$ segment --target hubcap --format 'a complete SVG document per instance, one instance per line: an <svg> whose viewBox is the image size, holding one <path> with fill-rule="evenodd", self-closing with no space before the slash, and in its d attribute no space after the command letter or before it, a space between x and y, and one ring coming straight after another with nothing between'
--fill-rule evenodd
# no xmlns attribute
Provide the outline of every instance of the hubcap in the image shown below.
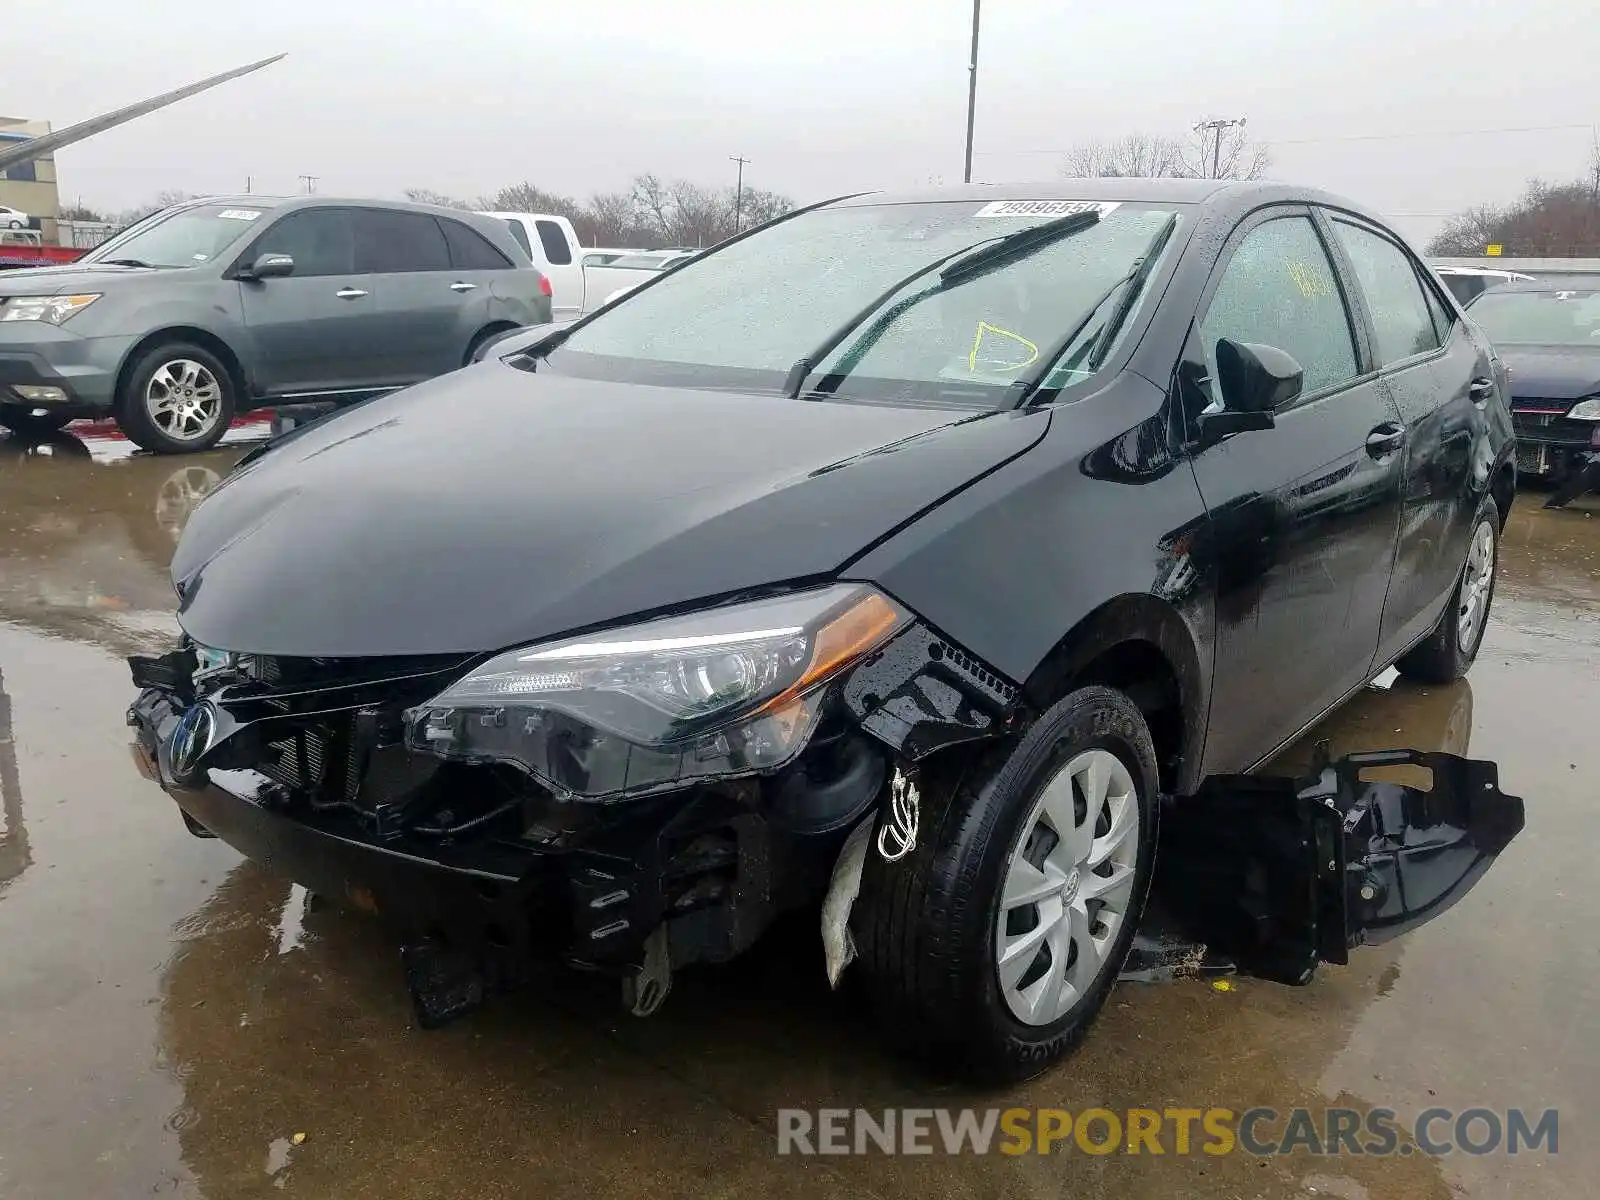
<svg viewBox="0 0 1600 1200"><path fill-rule="evenodd" d="M187 359L176 359L161 365L153 374L146 388L145 405L152 422L166 435L177 441L186 442L199 440L211 433L221 416L223 390L214 374L203 364Z"/></svg>
<svg viewBox="0 0 1600 1200"><path fill-rule="evenodd" d="M1006 869L995 937L996 971L1001 990L1014 1017L1029 1025L1047 1025L1057 1020L1091 990L1109 964L1109 953L1127 916L1133 893L1140 839L1139 798L1130 771L1115 754L1099 747L1076 755L1046 783L1020 830Z"/></svg>
<svg viewBox="0 0 1600 1200"><path fill-rule="evenodd" d="M1484 520L1476 527L1470 547L1458 600L1458 643L1461 649L1469 652L1475 647L1488 611L1490 592L1494 576L1496 555L1496 534L1492 521Z"/></svg>

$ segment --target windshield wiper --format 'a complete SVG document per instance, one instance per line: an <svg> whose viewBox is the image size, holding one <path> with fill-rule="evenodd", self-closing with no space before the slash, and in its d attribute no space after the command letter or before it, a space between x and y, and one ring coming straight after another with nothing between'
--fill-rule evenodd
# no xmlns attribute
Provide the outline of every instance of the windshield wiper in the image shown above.
<svg viewBox="0 0 1600 1200"><path fill-rule="evenodd" d="M811 371L878 310L887 300L917 280L937 270L940 274L939 284L917 293L891 308L868 332L869 341L856 356L857 361L895 319L924 298L995 270L1098 223L1098 210L1089 210L965 246L917 269L874 297L871 302L834 330L817 348L793 363L782 388L787 397L797 400ZM844 374L836 372L830 379L842 378Z"/></svg>
<svg viewBox="0 0 1600 1200"><path fill-rule="evenodd" d="M1143 289L1149 275L1177 224L1177 215L1173 213L1156 233L1142 255L1134 261L1132 267L1099 295L1065 336L1059 339L1040 355L1033 370L1013 380L1001 408L1018 408L1025 404L1055 368L1056 359L1075 342L1102 306L1120 292L1119 301L1106 325L1096 337L1089 348L1088 366L1091 372L1098 368Z"/></svg>
<svg viewBox="0 0 1600 1200"><path fill-rule="evenodd" d="M104 265L114 265L148 269L157 269L155 265L144 260L133 258L119 258L114 259L101 260Z"/></svg>

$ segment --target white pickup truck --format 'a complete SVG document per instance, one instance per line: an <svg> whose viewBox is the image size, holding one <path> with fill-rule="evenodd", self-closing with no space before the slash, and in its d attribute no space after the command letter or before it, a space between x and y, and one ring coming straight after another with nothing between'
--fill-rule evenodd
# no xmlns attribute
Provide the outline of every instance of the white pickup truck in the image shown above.
<svg viewBox="0 0 1600 1200"><path fill-rule="evenodd" d="M553 316L556 321L571 320L598 307L613 296L647 281L673 262L688 256L689 252L642 252L582 247L569 219L555 215L507 212L488 212L481 214L506 221L515 239L527 250L535 266L551 281Z"/></svg>

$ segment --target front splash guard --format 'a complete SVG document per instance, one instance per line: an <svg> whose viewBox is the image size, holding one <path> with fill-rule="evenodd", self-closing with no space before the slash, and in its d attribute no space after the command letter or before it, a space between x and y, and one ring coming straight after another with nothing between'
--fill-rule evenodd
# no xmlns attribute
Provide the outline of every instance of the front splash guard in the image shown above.
<svg viewBox="0 0 1600 1200"><path fill-rule="evenodd" d="M1320 962L1346 963L1352 947L1388 940L1439 915L1463 896L1525 825L1524 801L1499 790L1496 764L1443 753L1396 750L1352 754L1332 763L1321 745L1311 774L1301 778L1244 775L1208 777L1194 795L1175 799L1164 813L1153 890L1158 906L1188 939L1233 962L1241 973L1292 984L1307 983ZM1419 768L1432 775L1431 787L1362 778L1373 768Z"/></svg>

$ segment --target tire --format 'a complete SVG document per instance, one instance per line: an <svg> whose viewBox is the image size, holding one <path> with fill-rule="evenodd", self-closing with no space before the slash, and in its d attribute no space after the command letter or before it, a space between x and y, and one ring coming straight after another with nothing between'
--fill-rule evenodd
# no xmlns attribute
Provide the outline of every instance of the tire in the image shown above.
<svg viewBox="0 0 1600 1200"><path fill-rule="evenodd" d="M120 428L130 440L143 449L165 454L197 452L214 447L226 432L237 408L237 387L229 370L210 350L190 342L174 341L157 345L141 354L125 375L116 400L116 416Z"/></svg>
<svg viewBox="0 0 1600 1200"><path fill-rule="evenodd" d="M24 405L0 404L0 425L20 435L35 436L59 431L73 419L69 414L54 412L37 412Z"/></svg>
<svg viewBox="0 0 1600 1200"><path fill-rule="evenodd" d="M515 332L518 327L502 325L489 327L479 331L471 341L462 362L463 367L469 366L476 362L480 353L486 345L505 335Z"/></svg>
<svg viewBox="0 0 1600 1200"><path fill-rule="evenodd" d="M1074 691L1042 715L1026 733L973 764L954 787L943 815L927 810L923 838L909 856L890 864L870 850L852 920L865 988L888 1038L944 1073L954 1069L985 1082L1014 1082L1042 1073L1076 1046L1105 1002L1126 957L1149 889L1158 825L1158 771L1150 734L1138 709L1119 691L1097 686ZM1122 910L1105 939L1097 968L1071 947L1113 915L1108 906L1085 916L1086 926L1068 933L1066 965L1057 975L1057 940L1039 930L1064 928L1047 920L1051 912L1073 912L1099 870L1061 874L1048 858L1038 862L1043 849L1073 857L1067 841L1050 842L1050 817L1040 811L1049 782L1067 786L1074 819L1081 810L1067 768L1082 761L1107 767L1114 759L1131 794L1115 809L1137 833L1132 850L1124 843L1105 864L1128 879ZM1051 899L1017 905L1002 918L1002 889L1017 868L1018 851L1034 864L1037 880L1062 879L1066 889ZM1012 1002L1026 1002L1030 992L1045 998L1054 980L1084 970L1062 1007L1045 1003L1029 1020L1021 1019ZM1040 947L1013 958L1009 969L1014 988L1002 987L1000 945L1017 948L1036 934ZM1103 811L1109 818L1119 789L1113 784Z"/></svg>
<svg viewBox="0 0 1600 1200"><path fill-rule="evenodd" d="M25 227L21 220L13 219L9 223L9 228L13 230L19 230Z"/></svg>
<svg viewBox="0 0 1600 1200"><path fill-rule="evenodd" d="M1494 595L1502 517L1493 498L1486 495L1475 517L1466 560L1450 599L1436 626L1425 639L1396 662L1397 671L1404 677L1421 682L1443 684L1462 678L1476 659L1487 626ZM1487 539L1487 575L1485 579L1477 568L1478 552L1483 539ZM1466 627L1466 606L1473 603L1479 605L1470 632Z"/></svg>

